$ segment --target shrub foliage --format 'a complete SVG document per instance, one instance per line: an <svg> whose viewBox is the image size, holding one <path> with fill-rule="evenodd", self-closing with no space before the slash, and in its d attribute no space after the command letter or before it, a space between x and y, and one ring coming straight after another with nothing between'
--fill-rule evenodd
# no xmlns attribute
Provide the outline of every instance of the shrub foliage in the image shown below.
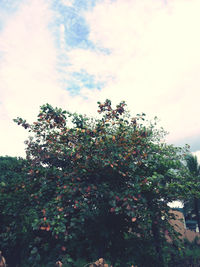
<svg viewBox="0 0 200 267"><path fill-rule="evenodd" d="M170 249L165 236L169 234L173 242L173 249L178 253L181 245L177 234L169 223L170 216L168 203L174 200L185 198L189 191L186 181L186 174L183 162L185 149L166 144L164 140L165 132L161 129L157 129L155 120L153 123L146 120L145 114L138 114L132 118L127 110L125 102L122 102L113 109L109 99L102 103L98 102L99 110L99 116L94 118L52 107L48 104L42 106L36 122L30 124L21 118L13 120L29 131L30 136L26 143L27 167L17 179L13 173L6 181L0 180L3 185L1 203L5 203L9 198L9 203L14 203L17 197L15 205L11 208L1 204L5 214L7 211L16 212L17 220L6 222L3 228L12 223L22 231L26 233L24 241L28 237L27 255L26 264L30 266L38 266L37 264L49 266L58 259L62 259L66 266L81 266L79 262L90 262L97 258L103 257L114 266L128 266L135 263L141 266L168 266L171 259ZM9 231L3 229L5 240L9 237ZM6 242L1 242L1 246L7 247ZM10 180L15 183L14 188L10 184ZM11 238L16 234L14 229ZM9 194L6 188L10 188Z"/></svg>

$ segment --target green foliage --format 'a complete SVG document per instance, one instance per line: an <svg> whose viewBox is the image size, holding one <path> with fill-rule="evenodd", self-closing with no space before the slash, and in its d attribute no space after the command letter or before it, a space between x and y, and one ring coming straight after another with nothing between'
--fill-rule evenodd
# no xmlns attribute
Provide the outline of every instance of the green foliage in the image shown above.
<svg viewBox="0 0 200 267"><path fill-rule="evenodd" d="M146 120L145 114L137 114L133 119L126 109L126 102L122 102L113 109L110 100L98 104L100 117L97 119L55 108L48 104L42 106L36 122L30 124L21 118L14 120L17 124L22 126L29 131L30 136L26 143L27 159L0 157L0 221L0 248L8 260L9 266L53 266L57 260L62 260L63 266L83 266L101 257L105 259L114 266L172 266L177 258L183 261L192 254L190 247L182 244L173 228L169 223L172 215L169 211L168 202L179 199L183 200L190 195L192 190L198 195L197 187L183 164L185 149L177 148L162 141L165 135L165 131L156 128L156 123L151 123ZM173 241L170 245L165 238L168 234ZM198 251L197 243L193 251Z"/></svg>
<svg viewBox="0 0 200 267"><path fill-rule="evenodd" d="M31 229L31 223L28 216L27 218L29 207L29 203L28 188L29 186L26 179L26 161L20 158L6 157L0 157L0 222L1 220L0 229L0 247L4 252L5 257L11 259L11 263L10 261L9 264L16 263L23 257L26 249L26 245L29 241L28 240Z"/></svg>
<svg viewBox="0 0 200 267"><path fill-rule="evenodd" d="M105 103L98 103L100 118L96 119L54 108L48 104L41 107L37 121L31 124L18 117L15 121L29 131L32 136L26 141L27 147L27 159L29 163L28 179L30 189L28 193L31 223L31 227L35 237L32 246L37 248L38 256L45 258L45 249L52 252L52 261L54 256L61 257L65 255L74 262L82 258L87 262L100 257L110 260L115 266L129 266L126 264L137 264L141 266L166 266L169 256L165 249L167 245L166 236L166 230L173 240L178 243L177 235L169 223L170 216L168 202L179 199L184 199L190 188L184 184L186 172L183 163L185 150L166 144L163 140L165 132L156 128L155 124L149 123L145 118L145 114L138 114L132 118L126 108L126 103L122 102L113 109L110 100L106 100ZM37 258L40 263L43 259ZM34 241L39 238L39 242Z"/></svg>
<svg viewBox="0 0 200 267"><path fill-rule="evenodd" d="M197 238L192 242L187 241L189 240L184 240L184 241L178 249L179 250L175 249L173 245L169 245L168 248L168 252L170 255L169 261L167 266L171 267L175 266L179 267L186 266L191 266L198 267L200 264L200 247L198 238Z"/></svg>
<svg viewBox="0 0 200 267"><path fill-rule="evenodd" d="M200 166L198 164L197 156L195 156L191 154L187 154L185 158L186 160L187 166L189 170L192 175L197 177L198 176L200 175Z"/></svg>
<svg viewBox="0 0 200 267"><path fill-rule="evenodd" d="M191 189L186 200L184 202L184 211L186 219L187 220L196 220L199 228L200 230L200 165L198 164L197 157L191 154L187 154L186 157L185 156L188 172L188 185Z"/></svg>

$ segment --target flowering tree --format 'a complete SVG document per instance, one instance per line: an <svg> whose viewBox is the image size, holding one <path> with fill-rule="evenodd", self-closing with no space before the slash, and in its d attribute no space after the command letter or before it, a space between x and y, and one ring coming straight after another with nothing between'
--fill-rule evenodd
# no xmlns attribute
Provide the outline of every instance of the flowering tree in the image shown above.
<svg viewBox="0 0 200 267"><path fill-rule="evenodd" d="M144 266L151 266L149 260L150 258L153 266L165 266L166 260L163 249L166 245L166 232L175 240L175 234L169 223L170 216L168 203L184 195L186 189L183 183L183 166L181 161L183 156L183 150L161 141L165 134L164 130L159 130L145 119L145 114L138 114L132 118L126 108L125 102L121 102L116 108L112 108L110 99L103 103L98 102L100 118L93 118L55 108L48 104L41 107L37 121L31 124L18 117L15 121L29 131L31 136L26 142L27 159L31 166L28 175L31 185L31 202L37 212L37 216L33 220L32 227L42 235L42 231L53 237L60 250L70 255L74 258L79 257L94 258L103 257L111 260L113 264L120 264L120 258L128 262L140 262Z"/></svg>

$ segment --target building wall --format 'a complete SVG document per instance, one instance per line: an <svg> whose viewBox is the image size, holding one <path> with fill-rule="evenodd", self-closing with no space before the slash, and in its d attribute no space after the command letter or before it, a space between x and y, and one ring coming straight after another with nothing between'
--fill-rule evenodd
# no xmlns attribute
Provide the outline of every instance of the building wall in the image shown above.
<svg viewBox="0 0 200 267"><path fill-rule="evenodd" d="M175 220L170 220L170 223L174 226L175 230L181 234L180 238L182 239L186 238L187 239L191 242L194 241L195 238L198 237L200 238L200 233L195 232L188 229L186 229L185 219L183 213L179 211L175 210L171 210L170 212L174 214L176 218ZM199 239L199 243L200 245L200 241Z"/></svg>

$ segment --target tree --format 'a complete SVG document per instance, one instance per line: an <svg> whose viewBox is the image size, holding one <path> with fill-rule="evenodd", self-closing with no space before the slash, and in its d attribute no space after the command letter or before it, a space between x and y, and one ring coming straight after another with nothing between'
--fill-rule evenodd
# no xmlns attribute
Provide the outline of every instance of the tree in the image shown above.
<svg viewBox="0 0 200 267"><path fill-rule="evenodd" d="M200 167L198 163L197 157L191 154L187 154L186 159L187 167L189 171L190 177L190 183L193 183L192 187L192 191L190 192L191 196L185 202L185 208L186 218L188 218L192 219L194 215L198 225L199 230L200 228L200 204L199 195L200 175Z"/></svg>
<svg viewBox="0 0 200 267"><path fill-rule="evenodd" d="M132 118L126 108L126 103L122 102L113 109L109 99L102 103L98 102L101 118L97 119L65 111L47 104L41 107L37 121L32 124L27 123L24 119L18 117L15 121L29 131L32 136L26 141L27 147L27 159L30 164L29 175L29 180L32 185L31 199L37 213L37 217L31 225L42 237L42 232L46 232L45 238L52 235L59 248L61 254L67 252L74 259L84 257L88 260L100 257L106 258L112 261L113 265L118 266L130 264L139 264L143 266L166 266L168 258L164 253L164 249L167 245L166 232L170 235L175 243L176 233L169 223L170 216L168 203L181 197L186 189L183 184L184 168L182 162L184 150L167 144L162 140L165 135L164 130L158 130L155 124L149 123L145 118L145 114L138 114Z"/></svg>
<svg viewBox="0 0 200 267"><path fill-rule="evenodd" d="M23 256L26 249L27 243L29 243L29 239L31 230L31 225L29 221L29 217L25 216L29 214L29 203L28 190L29 186L27 182L26 175L26 167L27 163L25 159L20 158L5 156L7 157L0 157L0 223L0 247L3 251L5 256L8 261L9 266L15 265L20 261Z"/></svg>

